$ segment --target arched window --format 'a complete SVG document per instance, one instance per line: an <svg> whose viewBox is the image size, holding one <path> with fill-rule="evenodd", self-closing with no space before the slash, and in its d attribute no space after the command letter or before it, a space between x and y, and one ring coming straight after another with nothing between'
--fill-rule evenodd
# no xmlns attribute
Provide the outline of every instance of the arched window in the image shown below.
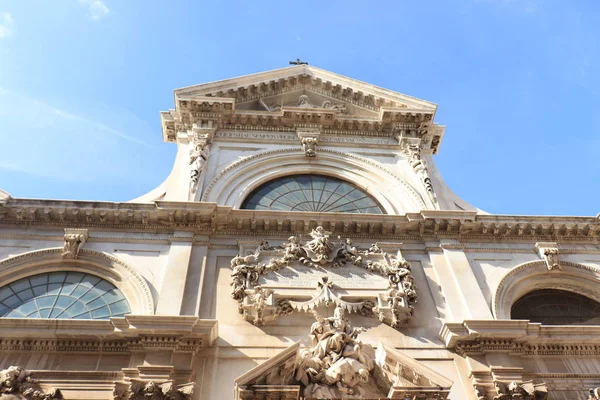
<svg viewBox="0 0 600 400"><path fill-rule="evenodd" d="M331 177L322 175L303 174L289 176L275 179L264 184L255 189L244 201L241 208L245 209L293 211L359 213L384 214L383 210L375 200L363 190L351 183Z"/></svg>
<svg viewBox="0 0 600 400"><path fill-rule="evenodd" d="M52 272L31 276L18 280L0 288L0 317L15 318L77 319L106 319L130 313L129 304L119 289L109 282L96 276L79 272Z"/></svg>
<svg viewBox="0 0 600 400"><path fill-rule="evenodd" d="M582 295L568 291L552 289L545 289L531 292L518 299L513 305L511 311L511 319L526 319L531 321L549 325L595 325L600 324L600 303Z"/></svg>

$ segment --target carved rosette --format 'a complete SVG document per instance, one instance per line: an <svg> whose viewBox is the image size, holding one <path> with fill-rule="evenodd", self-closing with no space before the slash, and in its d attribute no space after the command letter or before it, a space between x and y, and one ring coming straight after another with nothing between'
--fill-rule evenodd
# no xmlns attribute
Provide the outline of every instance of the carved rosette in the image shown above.
<svg viewBox="0 0 600 400"><path fill-rule="evenodd" d="M311 239L302 244L297 237L292 236L279 247L271 247L265 241L252 254L234 257L231 262L232 274L232 298L239 302L239 310L247 321L260 325L296 311L314 311L320 304L340 306L345 310L376 318L397 329L412 316L417 297L417 291L410 264L403 258L399 250L394 254L383 252L376 243L365 251L355 247L350 239L343 240L332 240L329 233L319 226L310 233ZM277 298L277 294L273 289L262 287L259 283L259 277L295 264L321 269L332 269L353 266L362 268L367 272L379 275L387 278L388 288L352 302L343 300L337 293L338 289L336 283L325 276L316 285L316 291L308 295L307 301L293 301L289 299Z"/></svg>
<svg viewBox="0 0 600 400"><path fill-rule="evenodd" d="M18 366L12 366L8 368L0 371L0 399L5 398L5 395L14 395L10 398L18 399L35 400L59 400L63 398L59 389L53 389L45 391L38 385L36 381L32 379L29 372Z"/></svg>
<svg viewBox="0 0 600 400"><path fill-rule="evenodd" d="M133 379L128 382L116 382L113 392L113 396L114 400L191 400L194 389L194 383L190 383L182 385L175 385L171 380L162 382L146 381Z"/></svg>

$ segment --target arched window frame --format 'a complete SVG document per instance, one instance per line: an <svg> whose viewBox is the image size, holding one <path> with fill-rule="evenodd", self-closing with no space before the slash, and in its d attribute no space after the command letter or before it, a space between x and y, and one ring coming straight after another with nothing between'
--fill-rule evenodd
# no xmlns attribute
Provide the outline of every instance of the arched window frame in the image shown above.
<svg viewBox="0 0 600 400"><path fill-rule="evenodd" d="M496 288L492 304L492 310L496 319L511 320L511 308L515 302L529 292L542 289L555 289L569 291L580 294L600 303L600 292L597 288L600 283L600 269L591 266L570 262L560 262L560 268L548 270L545 260L524 263L507 272Z"/></svg>
<svg viewBox="0 0 600 400"><path fill-rule="evenodd" d="M46 272L63 271L73 271L86 273L97 276L111 283L121 291L127 300L133 315L154 315L155 305L151 290L143 277L132 267L123 261L109 254L87 249L80 249L77 259L66 260L61 257L63 248L49 248L20 254L0 261L0 281L5 285L26 277Z"/></svg>

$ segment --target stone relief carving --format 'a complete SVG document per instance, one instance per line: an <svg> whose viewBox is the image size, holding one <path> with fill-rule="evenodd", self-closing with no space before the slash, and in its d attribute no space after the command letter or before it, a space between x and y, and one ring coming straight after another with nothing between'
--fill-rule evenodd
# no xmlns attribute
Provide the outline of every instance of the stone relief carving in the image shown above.
<svg viewBox="0 0 600 400"><path fill-rule="evenodd" d="M260 325L296 311L312 311L321 304L329 305L334 304L348 311L357 312L370 317L377 317L380 321L397 329L412 316L417 297L417 291L410 264L403 258L399 249L394 255L383 251L376 242L367 250L356 248L350 239L343 240L339 237L335 240L331 238L331 232L326 231L321 225L310 232L311 239L302 244L297 236L292 236L280 246L272 247L265 241L251 254L235 256L231 261L232 275L232 298L238 301L238 306L245 319L251 321L256 325ZM357 267L366 272L381 276L387 279L387 289L373 291L372 298L366 295L357 301L345 301L336 294L336 283L323 276L315 280L316 291L308 291L304 294L306 301L293 300L286 298L277 298L275 290L262 287L259 283L259 278L293 265L299 265L323 271L327 269L337 269L349 266Z"/></svg>
<svg viewBox="0 0 600 400"><path fill-rule="evenodd" d="M552 242L538 242L535 246L539 256L545 261L548 270L550 271L554 269L561 269L560 265L558 244Z"/></svg>
<svg viewBox="0 0 600 400"><path fill-rule="evenodd" d="M0 399L6 399L47 400L56 400L63 399L59 389L52 389L46 393L41 388L31 377L29 372L18 366L11 366L8 368L0 371Z"/></svg>
<svg viewBox="0 0 600 400"><path fill-rule="evenodd" d="M493 398L495 400L513 400L517 399L522 400L547 400L548 392L545 384L535 384L530 381L521 383L513 382L507 383L496 381L494 383L498 395Z"/></svg>
<svg viewBox="0 0 600 400"><path fill-rule="evenodd" d="M113 391L113 396L114 400L190 400L194 390L194 383L190 383L182 385L175 385L172 380L159 383L151 381L145 381L132 379L130 382L117 382Z"/></svg>
<svg viewBox="0 0 600 400"><path fill-rule="evenodd" d="M63 250L61 256L65 259L76 259L78 256L80 250L84 245L88 237L88 229L75 229L67 228L65 230Z"/></svg>
<svg viewBox="0 0 600 400"><path fill-rule="evenodd" d="M596 388L589 389L589 395L588 400L600 400L600 387L596 387Z"/></svg>
<svg viewBox="0 0 600 400"><path fill-rule="evenodd" d="M432 202L436 204L437 199L427 167L427 162L421 158L421 151L420 142L414 142L406 141L402 143L402 151L406 157L414 172L417 175L424 186L429 197Z"/></svg>
<svg viewBox="0 0 600 400"><path fill-rule="evenodd" d="M345 317L343 307L336 306L333 317L327 318L322 317L315 310L313 313L317 321L311 326L312 347L301 351L296 369L295 380L305 385L304 394L305 398L362 398L366 393L365 387L375 366L375 351L372 346L363 343L358 339L358 335L366 330L353 327Z"/></svg>

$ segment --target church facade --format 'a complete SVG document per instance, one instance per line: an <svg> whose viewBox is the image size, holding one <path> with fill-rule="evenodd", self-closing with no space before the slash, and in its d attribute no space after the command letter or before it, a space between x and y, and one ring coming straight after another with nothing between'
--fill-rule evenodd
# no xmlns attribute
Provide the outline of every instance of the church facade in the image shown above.
<svg viewBox="0 0 600 400"><path fill-rule="evenodd" d="M442 143L444 127L434 122L437 105L307 65L296 66L175 90L174 109L161 113L163 139L178 148L171 175L153 191L126 203L15 198L0 192L0 399L284 399L412 399L419 400L600 399L600 222L598 217L491 215L459 198L444 182L433 160Z"/></svg>

